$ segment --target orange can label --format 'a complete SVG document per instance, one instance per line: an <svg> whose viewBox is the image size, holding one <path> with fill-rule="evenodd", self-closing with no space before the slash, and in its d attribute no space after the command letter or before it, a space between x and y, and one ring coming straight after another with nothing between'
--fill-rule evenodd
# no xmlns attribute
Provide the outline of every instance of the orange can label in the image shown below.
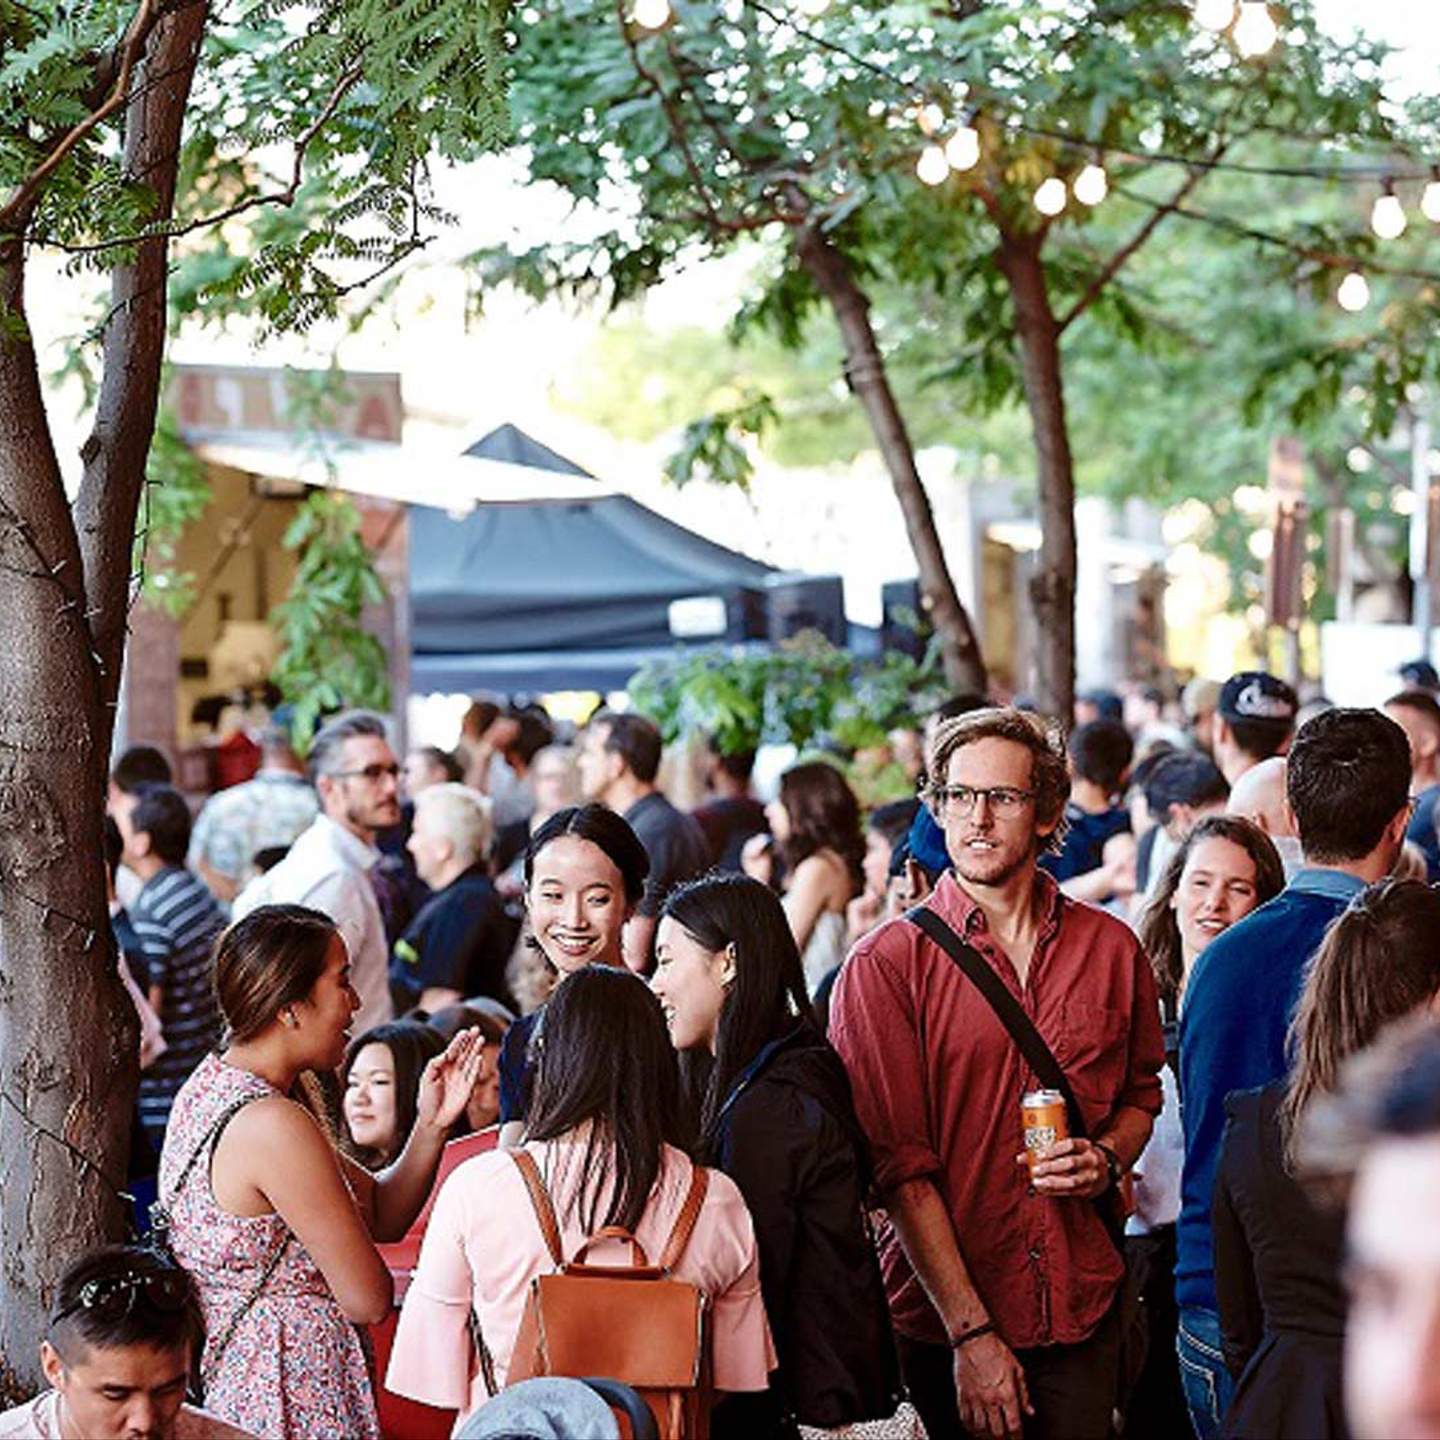
<svg viewBox="0 0 1440 1440"><path fill-rule="evenodd" d="M1056 1090L1041 1090L1026 1094L1022 1099L1022 1116L1027 1163L1032 1173L1039 1154L1063 1139L1068 1138L1068 1119L1063 1096Z"/></svg>

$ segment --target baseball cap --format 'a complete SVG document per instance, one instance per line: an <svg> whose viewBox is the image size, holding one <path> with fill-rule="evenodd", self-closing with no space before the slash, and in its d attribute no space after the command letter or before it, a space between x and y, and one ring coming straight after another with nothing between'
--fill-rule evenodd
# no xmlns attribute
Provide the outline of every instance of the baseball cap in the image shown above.
<svg viewBox="0 0 1440 1440"><path fill-rule="evenodd" d="M1399 675L1407 684L1429 690L1440 690L1440 674L1429 660L1421 658L1404 663L1398 669Z"/></svg>
<svg viewBox="0 0 1440 1440"><path fill-rule="evenodd" d="M1298 697L1290 685L1267 672L1259 671L1245 671L1232 676L1222 687L1217 708L1220 715L1228 721L1249 721L1288 729L1293 724L1298 708Z"/></svg>
<svg viewBox="0 0 1440 1440"><path fill-rule="evenodd" d="M1104 688L1096 688L1079 693L1076 698L1095 707L1099 718L1104 720L1119 721L1123 720L1123 701L1115 691Z"/></svg>

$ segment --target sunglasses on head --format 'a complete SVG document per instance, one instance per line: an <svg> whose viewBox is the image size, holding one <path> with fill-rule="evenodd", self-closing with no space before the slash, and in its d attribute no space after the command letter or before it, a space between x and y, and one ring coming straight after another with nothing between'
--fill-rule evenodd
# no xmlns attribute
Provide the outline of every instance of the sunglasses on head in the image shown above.
<svg viewBox="0 0 1440 1440"><path fill-rule="evenodd" d="M139 1303L164 1313L177 1313L189 1303L193 1292L188 1273L177 1269L166 1271L127 1271L91 1280L82 1285L72 1302L55 1313L51 1324L57 1324L82 1310L105 1322L112 1322L128 1317Z"/></svg>

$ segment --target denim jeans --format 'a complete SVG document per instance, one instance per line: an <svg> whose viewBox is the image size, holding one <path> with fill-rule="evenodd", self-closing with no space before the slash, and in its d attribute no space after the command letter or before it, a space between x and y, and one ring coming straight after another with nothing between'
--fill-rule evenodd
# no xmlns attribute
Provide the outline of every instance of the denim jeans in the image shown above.
<svg viewBox="0 0 1440 1440"><path fill-rule="evenodd" d="M1181 1307L1179 1314L1177 1349L1181 1380L1196 1440L1219 1440L1222 1419L1233 1395L1233 1381L1226 1367L1221 1348L1219 1316L1216 1312L1194 1307Z"/></svg>

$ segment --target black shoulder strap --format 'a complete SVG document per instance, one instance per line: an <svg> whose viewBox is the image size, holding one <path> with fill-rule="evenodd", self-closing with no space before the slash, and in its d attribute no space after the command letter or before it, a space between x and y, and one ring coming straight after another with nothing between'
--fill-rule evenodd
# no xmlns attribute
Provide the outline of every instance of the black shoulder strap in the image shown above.
<svg viewBox="0 0 1440 1440"><path fill-rule="evenodd" d="M940 946L986 1000L1011 1037L1042 1086L1058 1091L1065 1101L1071 1136L1087 1140L1089 1136L1078 1102L1058 1061L1033 1022L989 963L931 908L920 904L906 912L905 918Z"/></svg>

